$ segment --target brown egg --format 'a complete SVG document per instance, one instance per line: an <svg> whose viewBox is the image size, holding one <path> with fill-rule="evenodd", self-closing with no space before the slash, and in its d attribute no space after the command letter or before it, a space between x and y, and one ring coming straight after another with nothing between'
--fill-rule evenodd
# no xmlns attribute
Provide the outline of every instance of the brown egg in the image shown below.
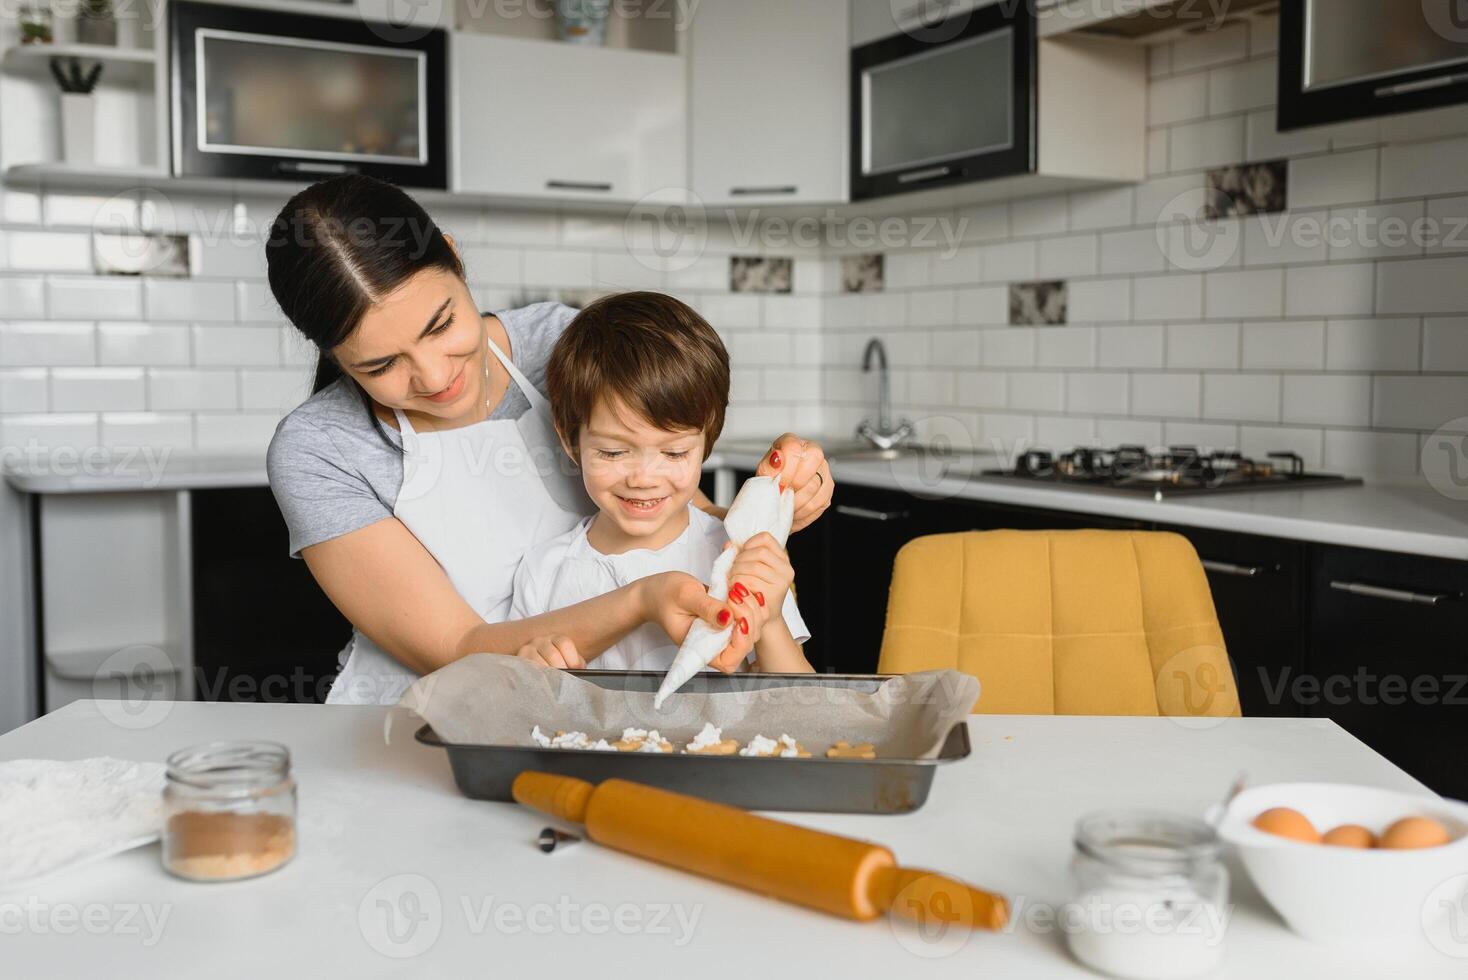
<svg viewBox="0 0 1468 980"><path fill-rule="evenodd" d="M1415 849L1441 846L1450 842L1450 836L1446 828L1436 820L1423 817L1406 817L1392 824L1381 836L1379 846L1386 849Z"/></svg>
<svg viewBox="0 0 1468 980"><path fill-rule="evenodd" d="M1320 843L1321 837L1318 831L1302 813L1291 808L1277 807L1265 811L1256 816L1252 822L1253 826L1262 831L1300 842L1313 844Z"/></svg>
<svg viewBox="0 0 1468 980"><path fill-rule="evenodd" d="M1363 826L1347 824L1336 827L1325 834L1322 839L1323 844L1349 848L1366 849L1374 848L1377 844L1375 836L1371 831Z"/></svg>

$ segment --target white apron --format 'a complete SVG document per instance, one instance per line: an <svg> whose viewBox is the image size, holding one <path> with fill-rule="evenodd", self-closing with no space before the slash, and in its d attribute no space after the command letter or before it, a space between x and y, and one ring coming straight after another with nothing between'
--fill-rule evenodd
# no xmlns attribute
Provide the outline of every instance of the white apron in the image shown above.
<svg viewBox="0 0 1468 980"><path fill-rule="evenodd" d="M403 412L395 410L404 450L404 478L393 512L441 565L458 592L488 624L505 621L511 605L513 577L521 559L532 546L565 532L594 510L580 476L559 446L546 399L491 340L487 346L526 396L531 408L516 420L489 420L452 430L417 433ZM395 704L418 675L357 631L339 658L340 672L327 696L327 704Z"/></svg>

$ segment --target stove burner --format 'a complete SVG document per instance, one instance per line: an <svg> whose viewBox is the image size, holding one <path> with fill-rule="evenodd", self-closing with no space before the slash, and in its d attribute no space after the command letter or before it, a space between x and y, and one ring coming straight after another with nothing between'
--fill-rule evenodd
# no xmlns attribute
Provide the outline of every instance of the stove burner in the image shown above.
<svg viewBox="0 0 1468 980"><path fill-rule="evenodd" d="M1108 490L1151 493L1158 497L1181 492L1188 494L1262 489L1352 485L1361 481L1332 474L1315 474L1307 472L1303 458L1292 452L1269 452L1265 460L1255 460L1236 451L1204 452L1195 446L1179 445L1154 450L1136 445L1125 445L1112 449L1081 447L1057 454L1044 450L1030 450L1019 457L1011 471L990 471L984 475L1021 480Z"/></svg>

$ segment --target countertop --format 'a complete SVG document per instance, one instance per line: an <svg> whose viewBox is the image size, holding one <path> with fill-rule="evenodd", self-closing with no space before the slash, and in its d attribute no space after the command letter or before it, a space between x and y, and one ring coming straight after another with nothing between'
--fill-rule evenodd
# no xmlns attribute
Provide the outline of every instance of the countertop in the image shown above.
<svg viewBox="0 0 1468 980"><path fill-rule="evenodd" d="M1078 816L1099 808L1143 806L1201 815L1244 769L1254 784L1299 780L1344 781L1424 793L1423 787L1327 720L1248 718L1195 729L1164 718L971 717L972 756L939 769L926 807L904 816L792 814L784 820L888 844L904 864L947 872L1009 896L1014 927L1002 934L925 933L900 922L855 923L784 904L583 842L543 855L533 843L546 819L513 805L470 801L455 789L445 753L414 742L415 719L399 708L273 704L159 703L144 723L106 703L82 700L0 737L0 759L114 757L161 761L170 750L212 739L269 737L292 748L300 802L300 851L294 861L272 875L233 884L191 884L164 873L155 844L52 877L23 890L2 894L6 975L144 977L210 974L226 976L497 976L738 978L907 976L1092 978L1070 959L1046 912L1070 897L1071 831ZM1463 962L1428 948L1382 961L1308 943L1287 930L1235 864L1223 976L1333 980L1462 977ZM81 929L87 909L105 928Z"/></svg>
<svg viewBox="0 0 1468 980"><path fill-rule="evenodd" d="M1150 497L994 481L978 475L982 470L1002 467L1003 461L992 453L963 453L940 464L912 458L891 462L834 459L831 469L838 483L915 492L932 499L967 499L1364 548L1468 561L1468 502L1451 499L1425 486L1368 481L1364 486L1332 487L1303 491L1242 492L1203 497L1155 500ZM5 476L13 488L28 493L94 493L267 485L263 456L160 455L138 454L93 466L7 468ZM705 469L753 469L769 444L746 440L723 440L705 464Z"/></svg>

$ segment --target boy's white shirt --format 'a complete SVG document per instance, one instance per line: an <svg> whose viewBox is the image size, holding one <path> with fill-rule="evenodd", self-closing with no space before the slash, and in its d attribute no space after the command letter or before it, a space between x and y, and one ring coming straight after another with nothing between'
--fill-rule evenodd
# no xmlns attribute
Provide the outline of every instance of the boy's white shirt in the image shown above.
<svg viewBox="0 0 1468 980"><path fill-rule="evenodd" d="M672 542L659 550L637 549L618 555L601 554L587 541L587 532L595 517L584 518L576 527L531 549L523 558L515 575L510 619L521 619L568 606L609 592L649 575L670 571L682 571L709 585L711 569L730 538L721 521L690 504L688 527ZM657 624L645 623L587 664L591 668L667 671L679 648ZM787 591L781 612L794 639L801 644L809 639L809 633L791 593Z"/></svg>

